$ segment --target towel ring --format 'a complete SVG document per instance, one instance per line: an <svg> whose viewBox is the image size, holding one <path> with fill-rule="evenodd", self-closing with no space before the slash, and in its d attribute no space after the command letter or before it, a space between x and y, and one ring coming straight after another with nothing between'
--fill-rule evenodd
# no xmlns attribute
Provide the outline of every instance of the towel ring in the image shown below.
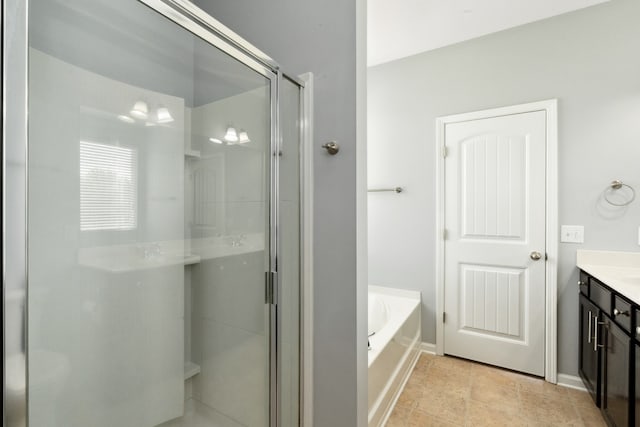
<svg viewBox="0 0 640 427"><path fill-rule="evenodd" d="M619 180L615 180L604 190L604 198L610 205L621 207L626 206L633 202L635 199L636 194L634 188L627 184L626 184ZM628 188L631 192L631 197L625 202L620 203L611 201L609 197L614 191L622 189L624 187Z"/></svg>

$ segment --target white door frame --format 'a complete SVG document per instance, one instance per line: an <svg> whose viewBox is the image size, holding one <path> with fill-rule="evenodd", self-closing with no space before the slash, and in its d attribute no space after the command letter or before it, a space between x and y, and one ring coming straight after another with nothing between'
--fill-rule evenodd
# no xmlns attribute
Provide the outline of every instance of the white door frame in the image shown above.
<svg viewBox="0 0 640 427"><path fill-rule="evenodd" d="M445 210L445 152L444 148L446 124L537 111L545 111L546 115L546 211L545 215L546 225L546 260L545 313L545 380L551 383L557 383L557 298L558 218L558 171L557 148L557 99L536 102L436 118L436 267L435 271L436 289L436 354L440 355L444 354L444 324L443 320L444 306L445 243L444 238Z"/></svg>

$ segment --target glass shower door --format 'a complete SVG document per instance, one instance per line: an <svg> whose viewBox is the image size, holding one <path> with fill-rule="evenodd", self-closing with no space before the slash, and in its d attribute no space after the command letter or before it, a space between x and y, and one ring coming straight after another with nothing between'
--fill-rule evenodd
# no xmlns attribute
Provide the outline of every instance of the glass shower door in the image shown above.
<svg viewBox="0 0 640 427"><path fill-rule="evenodd" d="M31 0L29 11L28 271L29 275L28 316L28 418L30 427L269 426L271 338L270 305L265 303L265 273L271 269L271 226L272 96L275 74L246 60L229 47L219 48L216 40L200 38L139 2L127 0Z"/></svg>

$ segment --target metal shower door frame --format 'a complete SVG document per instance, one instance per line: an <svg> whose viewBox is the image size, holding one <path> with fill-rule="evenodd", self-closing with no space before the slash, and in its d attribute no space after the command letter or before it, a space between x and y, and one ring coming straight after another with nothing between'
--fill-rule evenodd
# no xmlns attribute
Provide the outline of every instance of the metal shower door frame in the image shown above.
<svg viewBox="0 0 640 427"><path fill-rule="evenodd" d="M2 202L3 206L2 229L2 270L3 274L2 295L4 332L11 329L21 335L23 343L21 350L26 356L28 352L28 246L28 132L27 106L28 102L28 20L29 0L3 0L0 18L2 25ZM281 358L278 349L282 326L277 322L277 305L280 280L278 273L279 228L280 216L278 203L279 197L279 157L281 133L279 111L280 82L284 77L300 86L303 97L305 84L302 80L283 74L277 62L242 38L201 9L186 0L136 0L262 75L270 81L270 116L271 120L269 204L269 270L267 275L274 277L272 297L269 303L269 425L274 427L280 424L280 405L281 385L279 379ZM24 207L25 215L19 221L17 233L25 238L19 244L18 251L23 250L24 263L8 263L7 253L15 249L7 239L7 226L14 226L12 218L6 219L7 188L25 188L16 201ZM3 333L3 427L24 427L7 415L12 413L28 421L28 367L26 362L23 371L13 373L15 378L23 378L27 385L25 401L15 402L13 407L7 407L6 394L7 379L5 338ZM5 305L6 292L8 288L23 292L24 316L20 321L7 323ZM7 145L11 144L10 152L19 151L17 162L22 166L20 177L7 178ZM8 142L7 135L8 117L21 137ZM301 420L304 406L302 387L299 393L299 416ZM18 283L9 283L16 276L25 278ZM8 61L16 56L25 60L18 63ZM8 100L14 101L22 107L7 104ZM306 117L307 112L300 109L301 119ZM302 366L304 353L301 347L300 352ZM301 128L309 121L301 120ZM306 146L305 140L301 137L301 144ZM300 314L304 308L300 300ZM7 274L8 268L12 274Z"/></svg>

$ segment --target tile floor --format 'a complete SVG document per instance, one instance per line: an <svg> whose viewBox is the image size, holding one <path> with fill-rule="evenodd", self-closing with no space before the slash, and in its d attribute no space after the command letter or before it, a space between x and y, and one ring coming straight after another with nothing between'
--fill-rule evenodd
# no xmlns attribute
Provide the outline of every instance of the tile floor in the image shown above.
<svg viewBox="0 0 640 427"><path fill-rule="evenodd" d="M587 393L547 383L540 379L452 357L435 356L422 353L387 423L386 427L476 426L606 426L599 411Z"/></svg>

